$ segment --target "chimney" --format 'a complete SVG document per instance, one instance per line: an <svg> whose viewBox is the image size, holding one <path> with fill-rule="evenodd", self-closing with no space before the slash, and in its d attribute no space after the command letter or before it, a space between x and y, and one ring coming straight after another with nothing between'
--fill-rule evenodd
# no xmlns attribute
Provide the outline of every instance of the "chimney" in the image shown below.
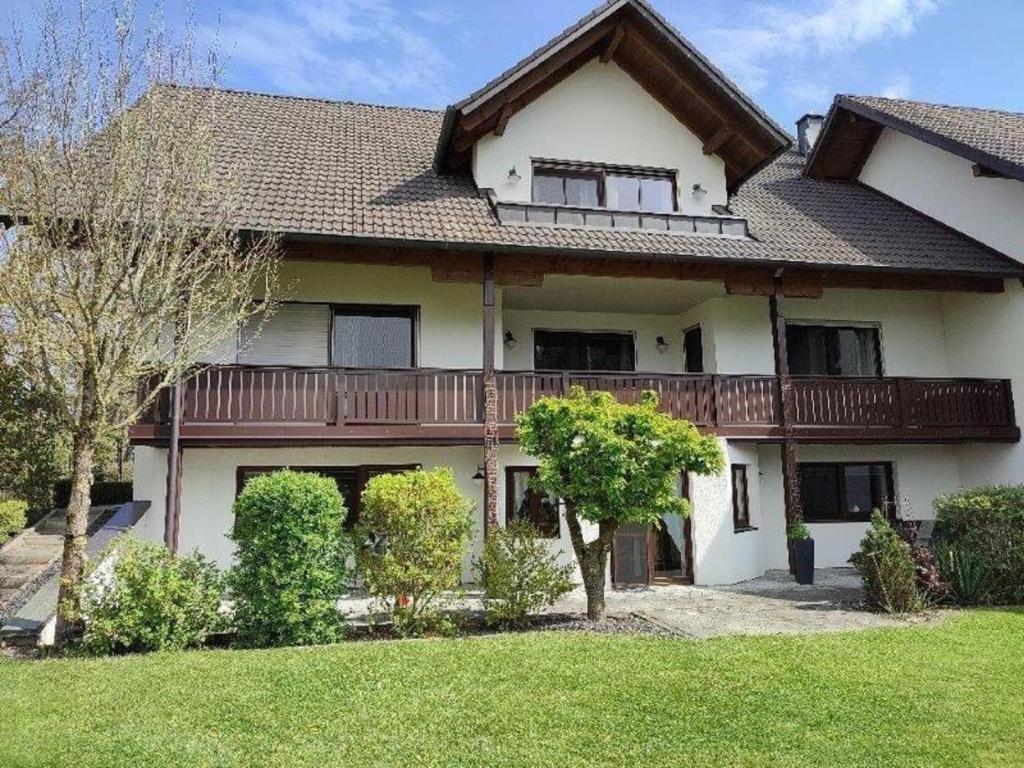
<svg viewBox="0 0 1024 768"><path fill-rule="evenodd" d="M822 127L824 120L824 116L817 114L806 114L797 121L797 130L798 138L797 147L800 154L804 156L809 155L814 146Z"/></svg>

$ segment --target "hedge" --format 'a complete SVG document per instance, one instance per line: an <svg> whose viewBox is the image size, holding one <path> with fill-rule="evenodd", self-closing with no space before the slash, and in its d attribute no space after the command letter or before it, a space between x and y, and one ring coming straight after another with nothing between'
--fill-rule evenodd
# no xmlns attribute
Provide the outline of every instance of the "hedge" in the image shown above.
<svg viewBox="0 0 1024 768"><path fill-rule="evenodd" d="M91 505L110 505L126 503L133 499L133 484L129 481L97 481L93 483L91 494ZM66 508L70 500L72 479L62 479L54 482L54 506L58 508Z"/></svg>

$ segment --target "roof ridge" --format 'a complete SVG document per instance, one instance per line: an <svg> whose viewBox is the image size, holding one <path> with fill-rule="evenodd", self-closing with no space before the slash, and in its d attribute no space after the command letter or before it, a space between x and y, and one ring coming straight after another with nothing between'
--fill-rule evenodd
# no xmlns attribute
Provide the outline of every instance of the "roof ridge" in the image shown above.
<svg viewBox="0 0 1024 768"><path fill-rule="evenodd" d="M1024 112L1018 112L1003 109L929 101L881 96L845 93L839 95L846 98L862 101L866 100L890 102L930 107L936 107L998 114L1024 118Z"/></svg>
<svg viewBox="0 0 1024 768"><path fill-rule="evenodd" d="M311 102L337 105L369 107L392 111L408 111L419 112L434 115L443 115L445 110L421 107L389 104L385 104L347 99L338 99L277 93L247 89L207 86L182 85L175 83L161 83L157 87L167 88L184 91L197 91L259 97L287 101Z"/></svg>

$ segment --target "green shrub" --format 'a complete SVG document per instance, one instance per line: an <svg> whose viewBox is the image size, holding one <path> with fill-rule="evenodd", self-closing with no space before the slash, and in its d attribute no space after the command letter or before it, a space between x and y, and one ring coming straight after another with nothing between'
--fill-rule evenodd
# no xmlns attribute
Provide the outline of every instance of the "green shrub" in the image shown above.
<svg viewBox="0 0 1024 768"><path fill-rule="evenodd" d="M232 537L236 544L236 563L229 575L229 587L235 602L235 622L239 643L250 647L330 643L343 638L344 618L337 605L348 583L347 559L351 552L351 542L343 530L346 511L335 481L315 474L283 470L249 479L234 505L235 522Z"/></svg>
<svg viewBox="0 0 1024 768"><path fill-rule="evenodd" d="M964 490L938 498L935 502L936 522L934 540L946 556L942 567L951 569L952 579L959 579L965 595L977 600L984 586L984 602L1011 603L1024 602L1024 486L989 486Z"/></svg>
<svg viewBox="0 0 1024 768"><path fill-rule="evenodd" d="M357 532L357 541L386 539L386 546L374 547L362 546L357 553L357 564L368 591L391 616L395 632L401 635L420 634L445 629L441 610L445 592L457 588L461 580L461 562L472 532L471 512L474 505L457 488L450 468L376 476L369 481L362 497L362 517Z"/></svg>
<svg viewBox="0 0 1024 768"><path fill-rule="evenodd" d="M28 502L22 500L14 499L0 501L0 545L23 529L27 523Z"/></svg>
<svg viewBox="0 0 1024 768"><path fill-rule="evenodd" d="M969 548L956 545L941 540L934 543L932 549L934 559L942 579L948 586L949 597L958 605L981 605L992 601L994 576L990 569L985 556Z"/></svg>
<svg viewBox="0 0 1024 768"><path fill-rule="evenodd" d="M489 623L502 626L522 625L529 616L537 613L542 607L552 605L573 588L572 566L557 566L557 555L553 554L535 527L524 521L517 521L492 532L486 537L482 556L475 564L484 593L484 605Z"/></svg>
<svg viewBox="0 0 1024 768"><path fill-rule="evenodd" d="M133 484L129 481L104 481L96 480L91 487L90 500L93 506L122 504L131 501L133 497ZM68 479L60 479L53 484L54 507L65 508L69 504L72 480Z"/></svg>
<svg viewBox="0 0 1024 768"><path fill-rule="evenodd" d="M202 646L209 635L224 628L226 623L220 613L223 579L216 566L197 553L186 557L176 557L163 546L130 537L123 537L115 541L104 557L99 558L89 578L83 581L81 598L84 618L84 632L80 641L81 650L91 654L110 654L194 648Z"/></svg>
<svg viewBox="0 0 1024 768"><path fill-rule="evenodd" d="M798 521L791 524L787 530L787 538L792 541L801 541L810 538L810 530L805 523L801 521Z"/></svg>
<svg viewBox="0 0 1024 768"><path fill-rule="evenodd" d="M916 587L916 566L908 545L877 509L871 517L871 527L861 542L859 550L851 556L850 561L860 573L867 603L871 608L892 613L904 613L922 610L925 603Z"/></svg>

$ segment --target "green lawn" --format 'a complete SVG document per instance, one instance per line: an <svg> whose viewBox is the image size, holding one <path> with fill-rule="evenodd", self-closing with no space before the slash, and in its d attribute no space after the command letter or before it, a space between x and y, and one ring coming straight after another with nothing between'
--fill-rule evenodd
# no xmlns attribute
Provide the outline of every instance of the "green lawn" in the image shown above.
<svg viewBox="0 0 1024 768"><path fill-rule="evenodd" d="M0 766L412 766L767 766L1024 766L1024 612L980 611L962 615L939 627L780 638L724 638L706 642L589 636L551 633L454 640L357 643L325 648L264 651L217 651L92 660L0 662Z"/></svg>

